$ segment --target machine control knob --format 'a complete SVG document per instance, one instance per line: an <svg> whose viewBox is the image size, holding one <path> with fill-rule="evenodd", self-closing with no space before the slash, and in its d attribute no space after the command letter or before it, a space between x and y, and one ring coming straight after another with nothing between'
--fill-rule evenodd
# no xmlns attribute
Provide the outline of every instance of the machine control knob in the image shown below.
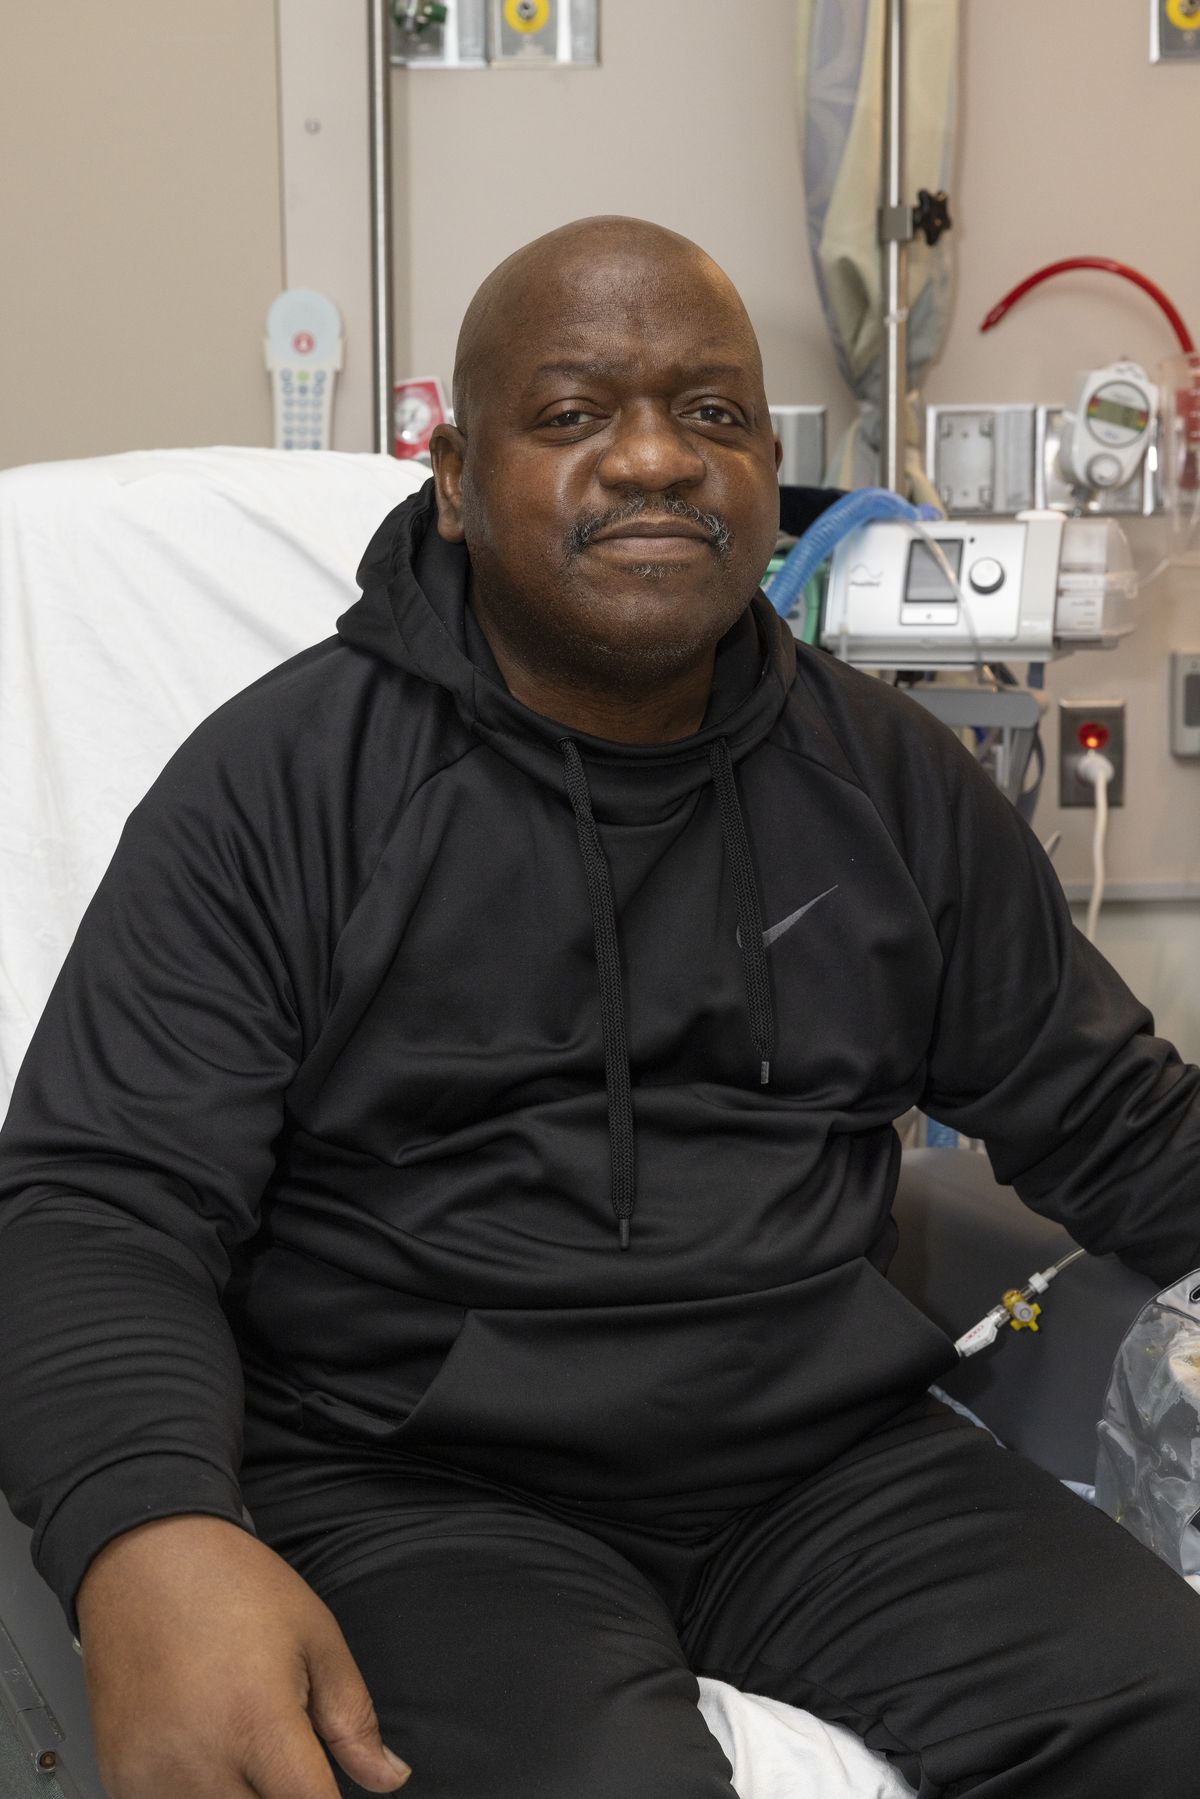
<svg viewBox="0 0 1200 1799"><path fill-rule="evenodd" d="M1102 453L1093 457L1088 463L1086 473L1090 483L1099 488L1112 487L1119 483L1122 473L1122 464L1119 458L1111 454Z"/></svg>
<svg viewBox="0 0 1200 1799"><path fill-rule="evenodd" d="M1003 585L1006 577L1004 567L995 557L982 557L971 566L969 576L970 584L974 590L982 594L990 594L999 590Z"/></svg>

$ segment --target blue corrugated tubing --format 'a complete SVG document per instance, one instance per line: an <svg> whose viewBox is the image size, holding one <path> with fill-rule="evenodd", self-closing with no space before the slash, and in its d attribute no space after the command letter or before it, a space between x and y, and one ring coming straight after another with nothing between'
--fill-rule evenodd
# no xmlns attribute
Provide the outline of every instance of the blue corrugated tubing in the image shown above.
<svg viewBox="0 0 1200 1799"><path fill-rule="evenodd" d="M784 618L791 616L812 574L827 559L841 539L867 522L892 519L917 520L921 515L918 508L891 491L880 488L865 488L845 495L824 511L797 542L772 580L767 595L773 607Z"/></svg>

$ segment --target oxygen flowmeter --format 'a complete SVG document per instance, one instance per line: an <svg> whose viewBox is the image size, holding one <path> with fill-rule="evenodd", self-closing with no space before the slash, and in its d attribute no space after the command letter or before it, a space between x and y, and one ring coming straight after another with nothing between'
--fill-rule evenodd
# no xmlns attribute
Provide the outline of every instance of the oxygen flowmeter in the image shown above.
<svg viewBox="0 0 1200 1799"><path fill-rule="evenodd" d="M1082 376L1073 400L1064 417L1059 460L1064 479L1081 491L1102 491L1123 487L1135 476L1155 435L1157 415L1156 390L1143 368L1134 362L1120 361Z"/></svg>

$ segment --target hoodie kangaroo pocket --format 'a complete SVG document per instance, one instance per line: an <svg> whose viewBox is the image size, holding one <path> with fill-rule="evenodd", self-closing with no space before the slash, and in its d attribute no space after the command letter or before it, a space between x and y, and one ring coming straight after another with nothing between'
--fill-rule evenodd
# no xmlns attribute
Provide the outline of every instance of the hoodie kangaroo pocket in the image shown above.
<svg viewBox="0 0 1200 1799"><path fill-rule="evenodd" d="M908 1402L954 1361L944 1333L914 1310L870 1264L857 1260L803 1281L749 1293L685 1302L592 1308L472 1309L432 1380L403 1417L313 1390L304 1405L312 1429L446 1463L475 1474L572 1498L655 1498L802 1477Z"/></svg>
<svg viewBox="0 0 1200 1799"><path fill-rule="evenodd" d="M380 1352L378 1336L373 1351L363 1344L361 1331L353 1336L348 1329L342 1336L340 1360L321 1365L307 1356L288 1381L297 1394L300 1426L309 1434L323 1440L387 1448L398 1443L455 1356L470 1316L465 1308L393 1294L393 1308L402 1321L398 1329L395 1314L390 1322L392 1342L387 1352Z"/></svg>

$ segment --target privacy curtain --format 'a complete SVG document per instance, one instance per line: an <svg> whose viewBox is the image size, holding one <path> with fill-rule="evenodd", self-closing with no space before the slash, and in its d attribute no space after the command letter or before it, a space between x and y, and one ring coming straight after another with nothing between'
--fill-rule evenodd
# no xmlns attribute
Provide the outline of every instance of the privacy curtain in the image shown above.
<svg viewBox="0 0 1200 1799"><path fill-rule="evenodd" d="M840 366L859 403L859 416L834 453L827 478L845 488L877 483L880 430L881 274L877 219L880 191L885 0L797 0L797 94L809 240L820 294ZM955 147L958 0L906 0L906 132L905 201L913 203L918 189L950 189ZM917 456L916 395L942 342L951 300L954 235L950 233L931 249L919 236L909 249L908 385L911 498L933 499Z"/></svg>

